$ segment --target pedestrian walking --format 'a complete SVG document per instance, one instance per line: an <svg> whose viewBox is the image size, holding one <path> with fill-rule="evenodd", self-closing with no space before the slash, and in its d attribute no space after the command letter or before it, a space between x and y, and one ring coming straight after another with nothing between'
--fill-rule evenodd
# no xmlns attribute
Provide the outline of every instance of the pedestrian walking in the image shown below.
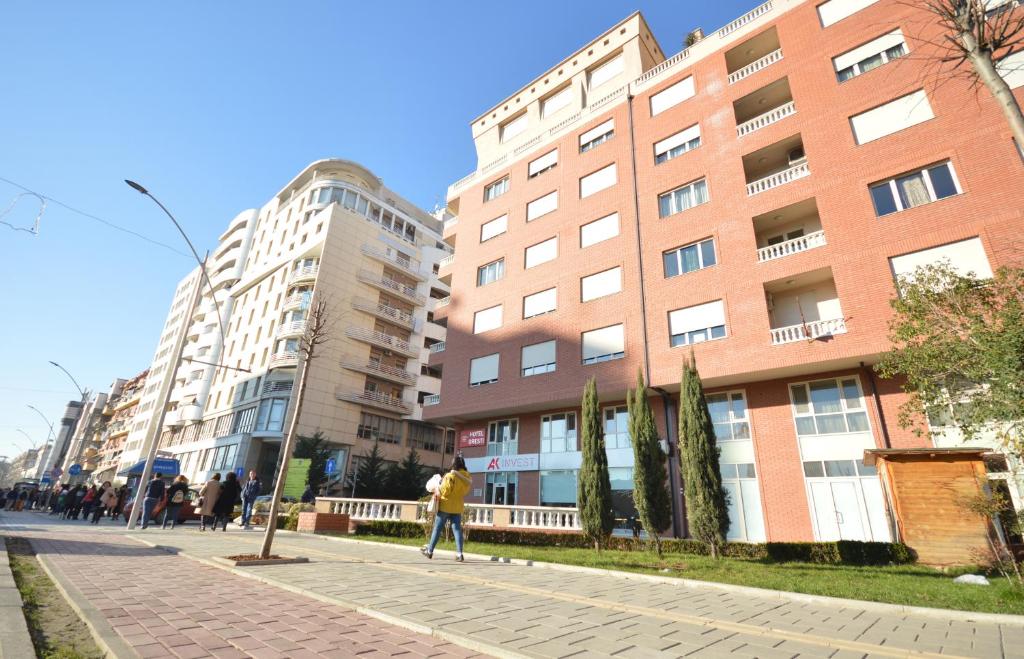
<svg viewBox="0 0 1024 659"><path fill-rule="evenodd" d="M306 489L305 489L300 498L300 503L306 503L311 504L315 503L315 496L312 490L312 486L307 483Z"/></svg>
<svg viewBox="0 0 1024 659"><path fill-rule="evenodd" d="M160 501L164 498L166 491L166 486L163 480L161 473L156 473L154 477L147 485L144 493L142 515L143 513L143 522L142 529L145 530L148 526Z"/></svg>
<svg viewBox="0 0 1024 659"><path fill-rule="evenodd" d="M220 481L221 477L220 473L216 473L204 484L199 493L199 500L201 520L200 531L205 531L207 522L214 522L214 508L220 493L221 484Z"/></svg>
<svg viewBox="0 0 1024 659"><path fill-rule="evenodd" d="M225 479L221 485L220 493L214 507L214 512L215 516L213 530L216 530L217 524L221 525L222 531L226 531L226 526L233 516L234 508L240 497L241 487L237 479L236 473L232 471L226 473Z"/></svg>
<svg viewBox="0 0 1024 659"><path fill-rule="evenodd" d="M6 500L6 510L12 510L16 507L16 503L18 495L16 488L11 488L7 493L5 498Z"/></svg>
<svg viewBox="0 0 1024 659"><path fill-rule="evenodd" d="M97 497L98 493L95 484L88 488L82 500L82 506L83 520L88 521L95 504L97 503Z"/></svg>
<svg viewBox="0 0 1024 659"><path fill-rule="evenodd" d="M39 490L33 490L29 493L28 502L28 509L33 511L36 507L36 501L40 499L40 494Z"/></svg>
<svg viewBox="0 0 1024 659"><path fill-rule="evenodd" d="M471 479L462 456L458 455L454 459L450 470L443 478L434 495L437 511L429 544L421 549L421 553L428 558L432 558L433 553L445 523L450 522L455 539L457 553L455 561L463 562L463 538L461 522L461 517L464 510L464 499L471 487Z"/></svg>
<svg viewBox="0 0 1024 659"><path fill-rule="evenodd" d="M67 484L63 484L59 493L55 499L55 503L50 514L55 515L63 516L64 511L67 503L67 500L70 489Z"/></svg>
<svg viewBox="0 0 1024 659"><path fill-rule="evenodd" d="M167 504L164 510L162 528L166 529L169 521L173 530L177 523L180 510L184 504L188 493L188 480L184 475L180 475L175 478L173 484L167 489Z"/></svg>
<svg viewBox="0 0 1024 659"><path fill-rule="evenodd" d="M69 506L65 515L65 519L77 519L81 510L83 501L86 491L84 486L80 484L75 486L70 496Z"/></svg>
<svg viewBox="0 0 1024 659"><path fill-rule="evenodd" d="M123 485L118 489L116 501L111 517L112 521L117 520L121 515L127 497L129 492L129 489L127 485Z"/></svg>
<svg viewBox="0 0 1024 659"><path fill-rule="evenodd" d="M18 511L22 511L26 504L29 495L27 489L23 489L19 492L15 510Z"/></svg>
<svg viewBox="0 0 1024 659"><path fill-rule="evenodd" d="M250 522L252 515L254 505L262 490L262 484L255 470L249 472L249 478L243 487L241 496L242 500L242 528L250 528Z"/></svg>
<svg viewBox="0 0 1024 659"><path fill-rule="evenodd" d="M101 485L93 511L91 523L97 524L105 511L108 513L116 501L116 496L110 482L106 481Z"/></svg>

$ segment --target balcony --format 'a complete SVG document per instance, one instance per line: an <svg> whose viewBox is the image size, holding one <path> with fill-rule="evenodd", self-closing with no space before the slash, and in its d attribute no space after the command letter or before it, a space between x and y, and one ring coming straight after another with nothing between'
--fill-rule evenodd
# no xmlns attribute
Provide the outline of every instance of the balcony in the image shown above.
<svg viewBox="0 0 1024 659"><path fill-rule="evenodd" d="M368 313L388 322L410 329L414 329L415 323L414 317L410 314L394 307L362 298L354 298L352 302L353 308Z"/></svg>
<svg viewBox="0 0 1024 659"><path fill-rule="evenodd" d="M387 381L407 385L414 385L417 381L417 376L405 370L373 358L366 359L353 356L344 356L341 361L341 366L347 369L368 374Z"/></svg>
<svg viewBox="0 0 1024 659"><path fill-rule="evenodd" d="M314 282L318 273L318 264L296 268L293 271L289 280L289 284L291 285L303 282Z"/></svg>
<svg viewBox="0 0 1024 659"><path fill-rule="evenodd" d="M407 274L415 278L419 281L425 281L425 278L420 271L420 262L416 260L403 255L393 248L387 247L379 247L364 243L361 248L362 253L386 265L397 267Z"/></svg>
<svg viewBox="0 0 1024 659"><path fill-rule="evenodd" d="M778 122L787 117L796 113L795 106L789 85L788 78L782 78L751 93L733 102L734 113L737 124L737 137L743 137L760 129Z"/></svg>
<svg viewBox="0 0 1024 659"><path fill-rule="evenodd" d="M272 355L269 360L268 368L272 369L276 368L297 367L299 355L297 351L289 351Z"/></svg>
<svg viewBox="0 0 1024 659"><path fill-rule="evenodd" d="M425 304L425 297L417 293L415 288L406 285L382 275L361 268L357 273L357 278L361 281L383 291L400 296L412 303L421 306Z"/></svg>
<svg viewBox="0 0 1024 659"><path fill-rule="evenodd" d="M758 248L757 253L759 263L785 257L825 245L826 241L815 199L811 198L754 217L753 222Z"/></svg>
<svg viewBox="0 0 1024 659"><path fill-rule="evenodd" d="M197 422L202 419L203 409L201 405L193 403L194 404L188 404L178 408L179 418L184 422Z"/></svg>
<svg viewBox="0 0 1024 659"><path fill-rule="evenodd" d="M805 340L813 340L823 337L846 333L845 319L841 318L836 319L812 321L803 324L771 329L772 345L778 345Z"/></svg>
<svg viewBox="0 0 1024 659"><path fill-rule="evenodd" d="M754 152L743 157L744 170L747 183L746 188L748 196L753 196L809 176L810 172L804 152L801 135L797 134Z"/></svg>
<svg viewBox="0 0 1024 659"><path fill-rule="evenodd" d="M294 384L292 380L272 380L263 382L262 391L262 395L267 395L285 393L291 392Z"/></svg>
<svg viewBox="0 0 1024 659"><path fill-rule="evenodd" d="M455 256L454 254L450 254L439 261L439 269L443 269L449 267L453 264Z"/></svg>
<svg viewBox="0 0 1024 659"><path fill-rule="evenodd" d="M733 84L753 75L758 72L781 60L783 56L776 28L773 27L741 43L725 53L729 84Z"/></svg>
<svg viewBox="0 0 1024 659"><path fill-rule="evenodd" d="M432 353L440 353L445 351L446 347L446 341L440 341L430 346L429 351Z"/></svg>
<svg viewBox="0 0 1024 659"><path fill-rule="evenodd" d="M351 402L359 404L405 415L411 414L413 410L412 406L402 399L380 392L363 390L365 391L343 391L336 394L337 399Z"/></svg>
<svg viewBox="0 0 1024 659"><path fill-rule="evenodd" d="M304 309L308 308L311 297L311 293L307 291L293 294L288 296L284 301L282 307L282 311L287 311L295 309Z"/></svg>
<svg viewBox="0 0 1024 659"><path fill-rule="evenodd" d="M297 320L283 323L277 328L276 337L279 338L294 336L300 336L304 334L306 330L307 324L307 320Z"/></svg>
<svg viewBox="0 0 1024 659"><path fill-rule="evenodd" d="M425 396L423 400L423 407L438 405L440 402L440 394L430 394L432 395Z"/></svg>
<svg viewBox="0 0 1024 659"><path fill-rule="evenodd" d="M805 340L809 341L846 333L845 319L837 292L831 269L826 267L792 277L764 284L770 320L770 336L772 345L780 345Z"/></svg>
<svg viewBox="0 0 1024 659"><path fill-rule="evenodd" d="M436 309L448 306L451 302L451 295L443 298L437 298L433 308Z"/></svg>
<svg viewBox="0 0 1024 659"><path fill-rule="evenodd" d="M164 425L171 428L178 427L184 424L184 422L180 417L179 409L166 411L164 417Z"/></svg>
<svg viewBox="0 0 1024 659"><path fill-rule="evenodd" d="M392 350L403 354L410 357L418 357L419 350L404 340L394 336L367 328L356 326L350 326L346 328L345 332L348 337L388 350Z"/></svg>

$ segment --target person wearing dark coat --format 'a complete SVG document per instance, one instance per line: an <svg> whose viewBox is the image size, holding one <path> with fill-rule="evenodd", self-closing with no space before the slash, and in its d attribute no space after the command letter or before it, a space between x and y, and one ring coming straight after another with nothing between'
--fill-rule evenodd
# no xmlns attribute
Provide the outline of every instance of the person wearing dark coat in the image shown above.
<svg viewBox="0 0 1024 659"><path fill-rule="evenodd" d="M235 472L228 472L221 486L220 493L214 506L214 519L213 530L215 530L219 522L222 526L222 531L226 531L227 522L232 518L236 503L240 500L241 488Z"/></svg>

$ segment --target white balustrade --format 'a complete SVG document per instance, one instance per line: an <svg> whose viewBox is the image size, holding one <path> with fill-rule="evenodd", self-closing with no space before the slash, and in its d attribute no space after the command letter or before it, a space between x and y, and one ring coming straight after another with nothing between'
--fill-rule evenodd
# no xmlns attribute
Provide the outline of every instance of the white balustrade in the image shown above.
<svg viewBox="0 0 1024 659"><path fill-rule="evenodd" d="M276 334L278 337L290 335L299 335L304 334L306 327L306 320L296 320L285 323L282 323L279 327Z"/></svg>
<svg viewBox="0 0 1024 659"><path fill-rule="evenodd" d="M728 83L732 84L753 74L782 59L783 57L781 47L728 75Z"/></svg>
<svg viewBox="0 0 1024 659"><path fill-rule="evenodd" d="M451 266L454 261L455 255L451 254L439 260L439 268L445 268Z"/></svg>
<svg viewBox="0 0 1024 659"><path fill-rule="evenodd" d="M758 17L770 11L772 7L772 2L770 0L731 22L717 31L718 36L722 38Z"/></svg>
<svg viewBox="0 0 1024 659"><path fill-rule="evenodd" d="M288 351L272 355L269 361L269 367L272 368L287 366L295 366L298 361L298 353L294 351Z"/></svg>
<svg viewBox="0 0 1024 659"><path fill-rule="evenodd" d="M418 349L414 349L408 342L402 339L388 334L367 328L355 326L351 326L346 328L345 332L347 336L386 348L396 350L412 356L419 355Z"/></svg>
<svg viewBox="0 0 1024 659"><path fill-rule="evenodd" d="M581 530L578 508L562 508L538 506L511 506L510 510L511 514L510 526L518 528L553 530Z"/></svg>
<svg viewBox="0 0 1024 659"><path fill-rule="evenodd" d="M365 254L401 268L407 272L420 277L420 264L418 260L403 256L390 247L380 248L367 244L362 244L361 251Z"/></svg>
<svg viewBox="0 0 1024 659"><path fill-rule="evenodd" d="M407 501L346 498L319 498L318 501L329 503L329 512L337 514L347 514L351 520L368 521L401 521L401 513L403 505L410 505L416 503Z"/></svg>
<svg viewBox="0 0 1024 659"><path fill-rule="evenodd" d="M826 241L824 231L820 230L800 237L758 249L757 253L759 262L767 261L787 256L825 245Z"/></svg>
<svg viewBox="0 0 1024 659"><path fill-rule="evenodd" d="M834 319L813 321L802 324L770 329L772 345L780 345L805 340L811 340L821 337L846 333L845 319L841 318Z"/></svg>
<svg viewBox="0 0 1024 659"><path fill-rule="evenodd" d="M437 353L444 352L446 348L446 342L440 341L430 346L430 353Z"/></svg>
<svg viewBox="0 0 1024 659"><path fill-rule="evenodd" d="M443 307L449 305L451 301L451 295L443 298L437 299L435 305L435 309Z"/></svg>
<svg viewBox="0 0 1024 659"><path fill-rule="evenodd" d="M393 321L411 328L414 323L414 319L412 315L389 305L361 298L354 298L352 302L352 306L357 309L386 318Z"/></svg>
<svg viewBox="0 0 1024 659"><path fill-rule="evenodd" d="M794 100L766 112L751 119L737 126L737 137L742 137L762 128L775 123L786 117L796 113Z"/></svg>
<svg viewBox="0 0 1024 659"><path fill-rule="evenodd" d="M318 272L318 265L312 265L297 268L293 271L291 276L290 281L293 282L305 279L315 279Z"/></svg>
<svg viewBox="0 0 1024 659"><path fill-rule="evenodd" d="M808 165L805 161L747 184L747 194L751 196L780 186L793 181L807 176L810 174Z"/></svg>
<svg viewBox="0 0 1024 659"><path fill-rule="evenodd" d="M440 403L440 394L432 394L424 397L423 406L431 406L436 405Z"/></svg>

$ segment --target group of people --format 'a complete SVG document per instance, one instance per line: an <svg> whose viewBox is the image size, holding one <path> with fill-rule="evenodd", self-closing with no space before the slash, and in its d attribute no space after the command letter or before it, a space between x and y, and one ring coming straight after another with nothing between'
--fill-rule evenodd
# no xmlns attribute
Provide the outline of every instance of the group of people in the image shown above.
<svg viewBox="0 0 1024 659"><path fill-rule="evenodd" d="M5 492L0 489L0 510L19 511L26 509L32 509L36 504L39 492L33 489L12 487Z"/></svg>
<svg viewBox="0 0 1024 659"><path fill-rule="evenodd" d="M73 520L82 519L96 525L104 515L115 521L121 514L129 491L127 487L114 488L108 480L101 484L86 485L82 484L73 486L66 484L61 485L59 491L50 500L50 514Z"/></svg>
<svg viewBox="0 0 1024 659"><path fill-rule="evenodd" d="M242 528L249 528L254 505L263 487L255 471L250 471L248 480L242 486L235 472L227 472L223 479L220 473L215 473L199 490L196 505L197 512L200 516L200 531L206 531L208 524L213 532L219 527L226 532L228 522L233 519L235 506L242 502ZM182 475L177 476L170 486L166 485L159 472L145 487L143 498L142 529L148 528L161 506L163 510L162 528L167 528L169 523L172 529L177 525L179 513L189 496L188 479Z"/></svg>

